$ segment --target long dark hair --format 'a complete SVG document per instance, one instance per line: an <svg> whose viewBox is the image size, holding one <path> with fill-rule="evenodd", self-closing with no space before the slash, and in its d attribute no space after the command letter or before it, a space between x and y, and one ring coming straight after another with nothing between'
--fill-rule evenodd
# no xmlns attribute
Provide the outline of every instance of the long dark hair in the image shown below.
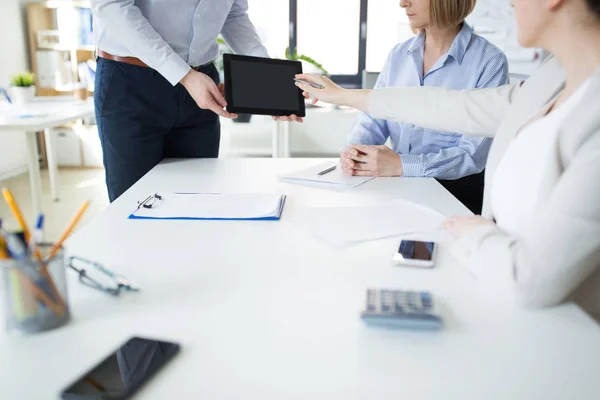
<svg viewBox="0 0 600 400"><path fill-rule="evenodd" d="M600 19L600 0L585 0L587 4L591 11L595 14L598 19Z"/></svg>

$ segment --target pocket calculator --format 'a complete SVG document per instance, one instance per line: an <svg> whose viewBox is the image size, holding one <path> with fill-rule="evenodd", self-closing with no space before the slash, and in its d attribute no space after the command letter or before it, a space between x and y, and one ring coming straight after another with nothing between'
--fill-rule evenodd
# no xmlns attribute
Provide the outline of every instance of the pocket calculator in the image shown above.
<svg viewBox="0 0 600 400"><path fill-rule="evenodd" d="M434 307L432 295L428 292L407 291L382 289L368 289L366 295L366 308L361 314L361 318L366 324L398 328L415 329L440 329L442 325L442 320Z"/></svg>

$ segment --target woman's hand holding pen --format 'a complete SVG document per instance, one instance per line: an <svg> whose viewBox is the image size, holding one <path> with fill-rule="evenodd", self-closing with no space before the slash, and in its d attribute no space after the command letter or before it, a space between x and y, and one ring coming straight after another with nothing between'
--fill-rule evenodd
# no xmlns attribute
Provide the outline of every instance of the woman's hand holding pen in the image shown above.
<svg viewBox="0 0 600 400"><path fill-rule="evenodd" d="M296 86L303 90L303 95L307 100L312 96L311 104L316 104L319 100L328 103L344 106L348 106L366 112L368 111L368 96L371 90L351 90L345 89L336 84L329 78L325 76L310 74L297 74L296 78L313 84L322 86L322 88L318 88L303 82L295 82Z"/></svg>
<svg viewBox="0 0 600 400"><path fill-rule="evenodd" d="M321 86L323 88L319 88L309 85L311 84L296 81L295 85L303 91L303 95L306 99L310 99L311 94L313 98L310 103L315 104L320 100L327 103L340 104L343 99L343 95L344 89L337 85L326 76L310 74L298 74L295 78Z"/></svg>

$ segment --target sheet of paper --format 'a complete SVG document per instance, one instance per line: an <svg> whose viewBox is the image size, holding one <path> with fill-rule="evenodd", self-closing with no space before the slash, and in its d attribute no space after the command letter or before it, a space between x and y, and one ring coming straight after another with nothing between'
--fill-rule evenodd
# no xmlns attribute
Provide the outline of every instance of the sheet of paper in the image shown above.
<svg viewBox="0 0 600 400"><path fill-rule="evenodd" d="M277 216L281 207L282 194L188 194L160 193L162 200L157 200L150 209L142 208L133 213L137 217L162 218L190 218L213 219L242 219L261 218Z"/></svg>
<svg viewBox="0 0 600 400"><path fill-rule="evenodd" d="M326 188L330 187L335 189L346 188L354 188L374 178L372 177L361 177L344 175L338 162L329 162L310 167L306 169L286 174L280 175L278 178L286 182L304 184L309 184L315 187ZM319 172L323 171L335 165L336 169L323 175L319 175Z"/></svg>
<svg viewBox="0 0 600 400"><path fill-rule="evenodd" d="M292 219L293 223L313 236L318 238L337 247L344 247L361 242L409 234L432 235L439 236L440 226L446 217L433 209L409 201L397 199L389 202L366 206L340 207L311 207L300 211Z"/></svg>

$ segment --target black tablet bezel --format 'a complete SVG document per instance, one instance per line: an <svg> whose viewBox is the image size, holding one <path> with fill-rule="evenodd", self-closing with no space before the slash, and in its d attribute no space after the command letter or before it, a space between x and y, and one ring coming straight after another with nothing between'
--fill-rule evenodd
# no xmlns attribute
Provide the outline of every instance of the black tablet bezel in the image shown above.
<svg viewBox="0 0 600 400"><path fill-rule="evenodd" d="M253 62L261 64L290 65L295 65L298 74L302 74L302 64L298 61L275 59L229 54L224 54L223 56L225 87L225 96L227 103L226 110L231 113L242 114L268 115L271 116L286 116L295 115L302 118L306 115L304 98L300 89L298 89L298 95L299 109L295 110L282 110L258 108L237 107L233 101L233 97L231 81L231 61L236 60L248 62Z"/></svg>

